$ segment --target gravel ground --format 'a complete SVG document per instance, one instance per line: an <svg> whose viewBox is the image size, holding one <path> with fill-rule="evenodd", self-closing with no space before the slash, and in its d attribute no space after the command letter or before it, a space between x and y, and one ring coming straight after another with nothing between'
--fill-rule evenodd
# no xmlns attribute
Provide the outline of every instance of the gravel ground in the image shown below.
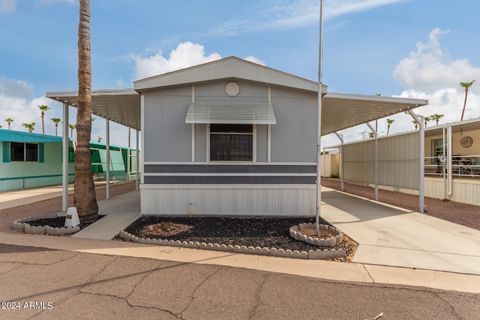
<svg viewBox="0 0 480 320"><path fill-rule="evenodd" d="M55 228L61 228L65 226L65 217L56 217L54 218L45 218L34 220L28 221L28 224L32 226L47 226ZM106 216L104 215L99 215L94 221L87 223L82 223L78 226L80 226L80 230L99 220L104 217Z"/></svg>
<svg viewBox="0 0 480 320"><path fill-rule="evenodd" d="M425 203L427 214L435 217L476 229L480 231L480 207L451 201L446 201L425 197ZM379 190L379 201L414 211L418 211L418 196L397 192L383 190ZM374 199L374 188L349 183L345 183L345 192L361 196L370 199ZM340 190L340 180L322 178L322 185L329 188Z"/></svg>
<svg viewBox="0 0 480 320"><path fill-rule="evenodd" d="M0 232L16 232L10 228L13 222L13 221L30 216L40 216L61 211L62 207L62 200L61 196L56 198L8 209L0 210ZM110 191L112 197L135 190L135 181L131 182L113 185L111 186ZM99 188L96 192L98 201L105 199L105 188ZM69 195L69 206L73 206L73 195Z"/></svg>
<svg viewBox="0 0 480 320"><path fill-rule="evenodd" d="M161 223L172 223L192 226L193 228L181 233L170 236L162 237L154 237L170 240L193 241L231 245L241 245L257 247L279 248L304 251L313 250L317 250L319 247L295 240L289 236L289 228L294 225L307 222L313 223L315 218L235 218L213 217L149 217L142 217L137 220L126 229L127 232L140 236L141 231L146 226ZM341 246L345 247L346 243Z"/></svg>

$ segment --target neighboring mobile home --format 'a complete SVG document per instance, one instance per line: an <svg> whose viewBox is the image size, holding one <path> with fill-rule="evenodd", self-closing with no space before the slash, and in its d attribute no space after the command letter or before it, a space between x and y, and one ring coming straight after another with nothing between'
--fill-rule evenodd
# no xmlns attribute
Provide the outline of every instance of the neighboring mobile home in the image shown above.
<svg viewBox="0 0 480 320"><path fill-rule="evenodd" d="M92 92L94 114L142 131L141 166L141 209L143 214L174 215L210 215L311 216L315 214L316 155L318 112L318 83L234 57L224 59L136 81L133 90L105 90ZM424 100L327 93L323 86L322 135L427 104ZM51 92L48 97L72 106L77 105L77 94L73 92Z"/></svg>
<svg viewBox="0 0 480 320"><path fill-rule="evenodd" d="M0 191L6 191L33 188L54 185L58 185L62 183L62 137L10 130L0 129ZM111 165L112 177L117 180L122 180L126 179L126 168L128 149L115 146L111 146ZM101 144L91 143L92 161L92 170L96 179L103 179L106 167L106 156L105 145ZM74 161L74 147L70 141L69 163L70 161L69 181L73 183L74 179L73 163ZM132 167L131 172L135 172L135 162L131 159ZM131 158L135 155L134 150L130 149Z"/></svg>

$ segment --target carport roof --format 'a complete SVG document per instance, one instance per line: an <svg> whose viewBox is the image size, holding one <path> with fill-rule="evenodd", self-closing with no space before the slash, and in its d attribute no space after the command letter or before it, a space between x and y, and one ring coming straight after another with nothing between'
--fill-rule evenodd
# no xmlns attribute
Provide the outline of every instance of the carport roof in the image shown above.
<svg viewBox="0 0 480 320"><path fill-rule="evenodd" d="M140 93L156 90L167 87L189 85L219 80L240 79L275 86L285 87L303 91L310 94L318 93L318 83L313 81L234 57L219 60L140 80L134 82L135 89L92 91L93 112L97 115L138 130L141 129ZM325 93L323 101L322 122L322 136L331 133L428 104L428 100L334 93ZM77 107L77 92L48 92L46 97ZM322 89L327 92L326 86Z"/></svg>

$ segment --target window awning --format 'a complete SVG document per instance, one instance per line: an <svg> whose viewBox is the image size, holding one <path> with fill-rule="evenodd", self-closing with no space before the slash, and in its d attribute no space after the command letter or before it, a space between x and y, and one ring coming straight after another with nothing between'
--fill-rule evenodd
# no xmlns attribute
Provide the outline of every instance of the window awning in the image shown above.
<svg viewBox="0 0 480 320"><path fill-rule="evenodd" d="M224 103L200 102L198 103L191 103L189 106L185 122L188 124L259 124L276 125L276 120L273 109L273 105L268 103Z"/></svg>

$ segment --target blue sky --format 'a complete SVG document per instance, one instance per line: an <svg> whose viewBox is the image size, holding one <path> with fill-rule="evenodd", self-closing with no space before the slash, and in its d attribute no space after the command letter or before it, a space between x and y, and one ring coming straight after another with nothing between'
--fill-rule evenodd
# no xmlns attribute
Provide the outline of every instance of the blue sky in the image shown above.
<svg viewBox="0 0 480 320"><path fill-rule="evenodd" d="M232 55L246 57L284 71L315 80L317 72L318 30L317 10L319 0L246 0L242 1L200 0L93 0L91 6L92 20L93 88L113 88L130 87L133 79L140 76L167 71L216 58ZM326 0L325 51L325 81L330 91L369 94L397 95L428 98L432 105L421 113L445 113L445 122L458 120L462 92L458 87L458 82L480 78L480 44L478 40L480 2L472 0L462 1L461 6L452 0ZM19 129L22 121L40 121L34 110L37 103L48 102L52 108L49 117L61 115L59 106L43 98L46 91L71 90L76 88L76 53L78 4L76 0L0 0L0 121L9 116L16 117L15 128ZM472 90L471 102L467 117L479 116L480 109L478 84ZM400 116L391 131L411 129L411 121ZM118 126L113 127L120 134L114 135L114 143L125 144L126 132ZM361 138L362 127L344 132L349 139ZM94 137L104 134L103 122L97 122L94 128ZM170 52L176 49L178 55L170 57Z"/></svg>

